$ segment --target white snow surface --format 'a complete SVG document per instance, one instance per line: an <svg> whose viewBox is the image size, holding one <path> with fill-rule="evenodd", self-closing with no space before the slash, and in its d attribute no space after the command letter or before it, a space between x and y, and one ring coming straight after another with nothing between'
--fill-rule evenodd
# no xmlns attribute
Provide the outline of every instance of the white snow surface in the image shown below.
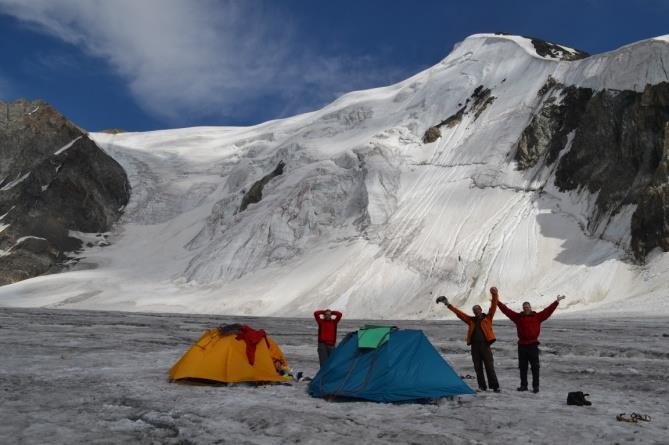
<svg viewBox="0 0 669 445"><path fill-rule="evenodd" d="M488 300L486 288L498 285L503 300L516 308L526 299L537 305L548 304L558 293L568 295L557 313L584 311L603 313L669 314L665 301L669 280L669 255L653 251L644 267L633 264L628 255L631 206L590 231L585 228L596 197L584 191L562 193L553 186L553 171L541 167L522 173L512 161L516 142L540 104L537 92L550 76L563 83L602 88L642 90L645 85L669 80L663 66L669 66L669 42L651 39L582 60L567 62L538 57L525 38L480 33L463 41L441 63L396 85L349 93L320 110L251 127L205 127L135 133L89 135L126 169L133 193L122 218L108 238L112 245L91 247L82 252L79 266L69 272L38 277L0 288L1 306L36 306L135 311L161 311L286 316L308 316L315 308L330 306L356 318L418 319L452 317L434 307L435 296L445 294L456 304L468 307ZM477 118L469 111L457 126L441 128L442 137L430 145L420 142L425 130L457 112L480 84L490 89L495 99ZM257 181L273 170L281 160L286 163L284 174L271 180L264 188L261 201L238 213L243 194Z"/></svg>
<svg viewBox="0 0 669 445"><path fill-rule="evenodd" d="M172 314L153 314L0 308L2 360L0 364L0 418L0 435L3 443L38 444L131 443L154 444L214 443L247 444L528 444L666 444L668 434L666 369L669 364L667 318L620 319L569 317L547 320L542 326L541 392L517 392L518 376L514 327L501 314L495 321L497 341L493 346L495 366L502 393L487 392L429 403L386 404L366 402L331 402L307 395L307 381L285 385L192 385L168 383L167 371L207 328L240 321L267 331L280 345L291 367L313 377L318 369L315 321L285 318L250 318ZM474 375L469 348L465 344L466 325L458 320L450 321L393 322L403 328L422 329L459 376ZM570 406L565 403L568 391L588 392L592 406ZM616 421L618 413L650 415L650 421L636 424ZM364 322L345 319L339 325L339 339ZM476 388L476 380L464 378L465 383Z"/></svg>
<svg viewBox="0 0 669 445"><path fill-rule="evenodd" d="M59 155L74 145L82 136L79 136L67 144L60 148L54 152L54 155Z"/></svg>
<svg viewBox="0 0 669 445"><path fill-rule="evenodd" d="M15 207L16 206L12 206L5 214L0 215L0 221L2 221Z"/></svg>
<svg viewBox="0 0 669 445"><path fill-rule="evenodd" d="M30 239L45 240L47 239L43 237L33 236L23 236L25 237L21 237L16 240L15 245L18 245L26 240Z"/></svg>
<svg viewBox="0 0 669 445"><path fill-rule="evenodd" d="M23 174L23 176L20 172L15 179L11 181L6 184L1 188L0 187L0 192L5 191L7 191L11 189L25 180L30 176L30 172L27 173Z"/></svg>

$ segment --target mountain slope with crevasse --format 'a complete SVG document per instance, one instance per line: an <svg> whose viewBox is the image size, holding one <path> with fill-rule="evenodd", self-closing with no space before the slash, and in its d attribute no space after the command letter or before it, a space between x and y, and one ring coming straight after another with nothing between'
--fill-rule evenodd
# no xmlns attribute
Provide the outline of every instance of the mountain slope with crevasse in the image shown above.
<svg viewBox="0 0 669 445"><path fill-rule="evenodd" d="M608 53L577 59L578 51L554 45L540 51L530 38L482 33L465 39L440 64L392 86L346 94L321 110L248 128L210 127L138 133L92 134L94 141L125 168L133 193L109 246L84 250L77 270L35 278L0 288L0 304L126 310L204 312L262 315L308 315L316 306L342 309L351 318L434 318L446 315L433 304L437 295L447 295L458 306L487 302L486 287L498 285L504 302L532 301L538 307L551 301L558 292L568 295L560 310L656 314L669 282L667 154L669 150L667 93L669 50L668 37L639 42Z"/></svg>

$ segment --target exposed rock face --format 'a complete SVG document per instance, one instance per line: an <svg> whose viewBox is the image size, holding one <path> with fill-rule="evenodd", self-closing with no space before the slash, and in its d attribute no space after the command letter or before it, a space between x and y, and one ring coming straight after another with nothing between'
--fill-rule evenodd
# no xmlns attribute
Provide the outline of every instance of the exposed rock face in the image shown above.
<svg viewBox="0 0 669 445"><path fill-rule="evenodd" d="M569 50L559 45L540 39L532 37L526 37L530 39L538 55L545 57L551 57L562 60L576 60L585 58L590 56L590 54L584 51L578 50Z"/></svg>
<svg viewBox="0 0 669 445"><path fill-rule="evenodd" d="M474 91L471 96L471 98L473 101L470 108L470 111L474 112L474 120L476 120L480 115L489 105L493 103L496 98L491 95L491 90L488 88L484 88L484 86L480 84ZM469 102L469 99L466 101Z"/></svg>
<svg viewBox="0 0 669 445"><path fill-rule="evenodd" d="M665 126L663 151L660 163L651 182L641 193L637 209L632 217L632 250L638 258L642 258L655 247L659 247L665 252L669 251L669 121Z"/></svg>
<svg viewBox="0 0 669 445"><path fill-rule="evenodd" d="M428 129L423 136L422 141L424 144L435 142L440 136L441 138L441 132L439 128L439 126L435 126L428 128Z"/></svg>
<svg viewBox="0 0 669 445"><path fill-rule="evenodd" d="M90 232L106 232L117 219L129 198L130 187L123 168L96 146L85 133L44 102L18 101L14 103L0 102L0 212L0 284L6 284L38 275L58 271L68 258L66 253L80 249L82 242L77 238L70 236L69 231Z"/></svg>
<svg viewBox="0 0 669 445"><path fill-rule="evenodd" d="M596 212L590 220L588 229L593 230L604 219L616 214L625 205L637 205L632 221L630 246L637 260L642 261L650 250L658 246L669 251L669 188L667 174L667 123L669 119L669 82L646 87L643 93L628 91L600 91L594 94L591 90L573 87L565 88L559 86L562 102L549 99L524 132L518 144L516 159L521 169L532 167L542 158L548 165L556 161L559 153L566 146L568 133L575 131L571 147L560 159L557 167L555 183L561 190L585 189L592 193L597 193Z"/></svg>
<svg viewBox="0 0 669 445"><path fill-rule="evenodd" d="M515 158L520 169L526 169L535 166L540 159L546 158L549 164L555 161L559 153L566 145L569 133L576 129L579 124L585 108L593 94L592 90L572 87L565 88L550 77L547 83L540 89L539 94L548 95L541 110L533 118L530 124L523 132L517 147Z"/></svg>
<svg viewBox="0 0 669 445"><path fill-rule="evenodd" d="M445 126L449 128L451 128L461 122L462 118L463 115L466 109L466 106L461 107L457 112L438 124L438 127Z"/></svg>
<svg viewBox="0 0 669 445"><path fill-rule="evenodd" d="M281 160L273 172L265 176L260 180L255 182L249 190L244 196L241 204L239 210L240 212L245 210L248 206L250 204L259 202L262 198L262 193L263 189L268 182L275 177L283 174L283 170L285 166L284 162Z"/></svg>
<svg viewBox="0 0 669 445"><path fill-rule="evenodd" d="M568 48L539 38L528 36L521 36L530 40L536 53L541 56L544 57L570 61L586 58L590 56L590 54L581 50ZM512 35L514 34L503 32L497 32L496 35Z"/></svg>
<svg viewBox="0 0 669 445"><path fill-rule="evenodd" d="M466 99L465 104L455 113L434 126L427 129L422 138L423 143L431 143L435 141L441 136L441 132L440 128L444 126L450 128L454 127L461 122L464 115L471 113L474 115L473 120L476 120L486 108L494 102L496 98L491 95L491 90L480 84L473 92L470 97Z"/></svg>

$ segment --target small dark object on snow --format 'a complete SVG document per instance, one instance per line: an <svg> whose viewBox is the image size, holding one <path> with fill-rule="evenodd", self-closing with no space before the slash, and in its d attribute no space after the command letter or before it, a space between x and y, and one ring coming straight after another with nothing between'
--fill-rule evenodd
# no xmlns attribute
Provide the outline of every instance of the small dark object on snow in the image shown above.
<svg viewBox="0 0 669 445"><path fill-rule="evenodd" d="M589 396L586 392L585 394L581 391L576 392L568 392L567 403L569 405L588 406L593 404L584 397Z"/></svg>
<svg viewBox="0 0 669 445"><path fill-rule="evenodd" d="M645 421L649 422L651 419L652 418L648 415L636 413L635 414L634 412L630 414L630 418L635 419L638 421Z"/></svg>
<svg viewBox="0 0 669 445"><path fill-rule="evenodd" d="M629 416L631 417L626 417L625 413L622 413L616 416L616 420L621 421L632 423L636 423L638 422L636 418Z"/></svg>
<svg viewBox="0 0 669 445"><path fill-rule="evenodd" d="M632 412L628 417L625 413L622 413L616 416L616 420L621 421L632 423L637 423L640 421L644 421L648 422L652 419L649 415L641 414Z"/></svg>

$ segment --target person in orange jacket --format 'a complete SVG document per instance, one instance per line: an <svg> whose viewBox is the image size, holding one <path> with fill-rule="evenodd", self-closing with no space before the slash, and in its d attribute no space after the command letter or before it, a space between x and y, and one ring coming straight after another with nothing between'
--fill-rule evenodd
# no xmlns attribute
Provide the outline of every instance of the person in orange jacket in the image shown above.
<svg viewBox="0 0 669 445"><path fill-rule="evenodd" d="M334 311L329 309L319 310L314 312L314 317L318 325L318 353L320 366L323 366L333 351L336 343L337 331L337 325L342 317L342 313L338 311Z"/></svg>
<svg viewBox="0 0 669 445"><path fill-rule="evenodd" d="M477 305L473 306L474 316L466 314L448 302L448 299L444 296L437 297L436 303L444 303L459 318L468 325L468 330L466 338L467 344L471 346L471 353L478 384L479 390L483 391L487 391L486 379L483 371L484 367L489 386L494 392L500 392L499 385L495 371L493 355L491 349L491 344L496 341L492 325L492 320L496 311L498 300L498 291L496 287L491 287L490 291L492 298L490 309L487 314L483 312L481 306Z"/></svg>

